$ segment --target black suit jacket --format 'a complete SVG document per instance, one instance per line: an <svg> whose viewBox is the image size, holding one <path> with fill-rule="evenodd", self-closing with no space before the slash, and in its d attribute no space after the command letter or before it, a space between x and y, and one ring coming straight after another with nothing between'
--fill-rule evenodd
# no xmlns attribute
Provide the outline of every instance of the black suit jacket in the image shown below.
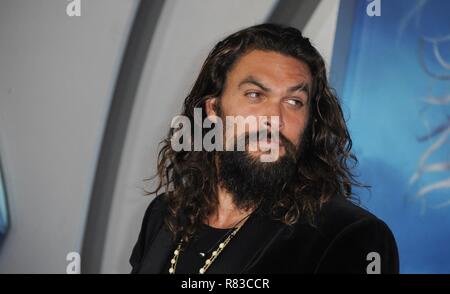
<svg viewBox="0 0 450 294"><path fill-rule="evenodd" d="M372 270L380 269L380 273L399 273L398 251L393 234L385 223L367 211L354 204L348 200L340 197L334 197L324 205L317 215L317 221L315 226L302 222L289 226L274 220L262 213L248 220L233 240L221 254L221 258L227 262L221 263L217 261L208 269L208 273L360 273L366 274L368 268ZM159 195L147 208L137 242L133 249L130 261L132 268L132 273L164 273L168 261L172 256L176 244L172 241L171 235L163 221L167 208L164 198ZM246 234L254 236L250 247L247 239L238 236ZM379 266L372 267L378 262Z"/></svg>

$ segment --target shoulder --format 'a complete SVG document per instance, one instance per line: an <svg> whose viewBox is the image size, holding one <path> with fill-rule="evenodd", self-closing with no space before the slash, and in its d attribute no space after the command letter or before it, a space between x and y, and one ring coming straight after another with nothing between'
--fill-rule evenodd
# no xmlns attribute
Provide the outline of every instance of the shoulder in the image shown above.
<svg viewBox="0 0 450 294"><path fill-rule="evenodd" d="M131 256L129 261L133 268L132 272L136 272L138 266L148 247L151 243L153 239L164 222L164 218L166 214L168 207L166 198L164 194L162 194L155 197L150 203L147 207L145 213L143 217L138 239L135 244L133 248Z"/></svg>
<svg viewBox="0 0 450 294"><path fill-rule="evenodd" d="M144 234L146 241L153 236L155 231L163 224L166 213L167 215L168 205L167 200L164 193L155 197L150 203L146 209L145 213L143 217L141 228L141 234Z"/></svg>
<svg viewBox="0 0 450 294"><path fill-rule="evenodd" d="M143 219L148 218L163 216L167 213L168 205L167 200L165 194L161 194L156 196L155 197L150 203L147 208Z"/></svg>
<svg viewBox="0 0 450 294"><path fill-rule="evenodd" d="M318 212L316 218L318 229L324 234L331 237L352 226L367 222L377 225L387 227L383 221L378 218L372 213L349 200L342 197L334 197L324 204Z"/></svg>
<svg viewBox="0 0 450 294"><path fill-rule="evenodd" d="M343 198L336 197L327 202L322 208L318 214L317 223L317 231L328 241L317 267L317 272L366 272L369 258L374 254L381 258L381 272L386 273L398 272L398 254L395 239L390 229L385 222L380 219L373 214L348 200Z"/></svg>

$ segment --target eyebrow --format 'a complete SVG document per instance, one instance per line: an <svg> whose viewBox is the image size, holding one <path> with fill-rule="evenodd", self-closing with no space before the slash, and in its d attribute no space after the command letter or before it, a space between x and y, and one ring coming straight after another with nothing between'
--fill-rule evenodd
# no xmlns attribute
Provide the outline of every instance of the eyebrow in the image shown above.
<svg viewBox="0 0 450 294"><path fill-rule="evenodd" d="M263 85L264 84L254 77L250 75L244 79L239 83L238 88L246 84L252 84L258 87L264 91L267 92L271 92L271 89ZM299 91L301 91L305 92L309 97L310 89L309 84L305 82L302 82L294 86L289 87L287 91L287 92L291 93Z"/></svg>

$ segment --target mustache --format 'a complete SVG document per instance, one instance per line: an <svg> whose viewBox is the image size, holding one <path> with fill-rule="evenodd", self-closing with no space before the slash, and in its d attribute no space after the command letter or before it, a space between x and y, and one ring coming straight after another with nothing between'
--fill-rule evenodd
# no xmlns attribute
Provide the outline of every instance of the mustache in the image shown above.
<svg viewBox="0 0 450 294"><path fill-rule="evenodd" d="M256 140L261 139L263 136L265 131L267 135L264 139L268 140L272 140L273 136L272 132L259 130L260 131L254 132L246 132L238 137L235 143L236 146L239 140L244 140L246 147L252 141L256 138ZM295 158L295 156L297 149L295 145L285 136L280 132L279 131L278 136L278 137L280 145L281 146L285 147L286 153L291 156Z"/></svg>
<svg viewBox="0 0 450 294"><path fill-rule="evenodd" d="M285 154L278 157L274 162L261 162L253 157L249 151L218 152L219 167L218 176L219 181L224 188L233 195L233 201L239 207L246 207L257 206L263 202L270 203L277 200L279 195L285 191L297 173L297 165L298 161L295 155L296 147L284 136L278 136L280 142L286 150ZM249 138L251 134L243 133L238 137L244 137ZM273 139L273 135L267 136Z"/></svg>

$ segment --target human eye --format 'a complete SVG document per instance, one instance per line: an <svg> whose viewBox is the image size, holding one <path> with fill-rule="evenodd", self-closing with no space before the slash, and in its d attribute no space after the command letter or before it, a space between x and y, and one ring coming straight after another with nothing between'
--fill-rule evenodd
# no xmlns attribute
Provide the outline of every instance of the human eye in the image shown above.
<svg viewBox="0 0 450 294"><path fill-rule="evenodd" d="M261 100L262 96L262 94L258 92L254 91L249 91L245 93L245 96L249 98L250 100L255 102Z"/></svg>
<svg viewBox="0 0 450 294"><path fill-rule="evenodd" d="M298 98L289 98L287 100L286 98L286 102L290 105L288 106L291 106L295 108L301 108L304 104L302 100Z"/></svg>

